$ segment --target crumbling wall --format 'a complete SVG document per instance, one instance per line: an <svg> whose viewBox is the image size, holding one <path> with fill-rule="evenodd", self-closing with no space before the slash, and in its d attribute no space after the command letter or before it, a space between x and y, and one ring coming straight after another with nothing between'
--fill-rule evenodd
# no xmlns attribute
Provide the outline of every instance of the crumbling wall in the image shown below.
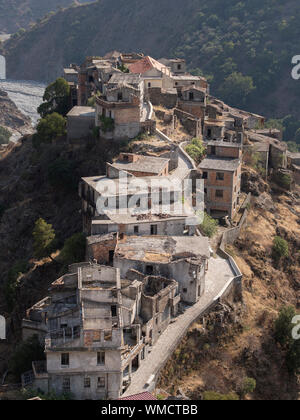
<svg viewBox="0 0 300 420"><path fill-rule="evenodd" d="M198 118L192 115L177 108L174 111L175 116L179 119L184 128L191 136L196 137L201 137L202 133L201 119Z"/></svg>
<svg viewBox="0 0 300 420"><path fill-rule="evenodd" d="M153 105L158 106L160 105L168 109L172 109L176 107L178 101L178 97L176 89L168 91L162 90L164 89L153 87L155 88L149 88L148 91L149 96L150 100Z"/></svg>

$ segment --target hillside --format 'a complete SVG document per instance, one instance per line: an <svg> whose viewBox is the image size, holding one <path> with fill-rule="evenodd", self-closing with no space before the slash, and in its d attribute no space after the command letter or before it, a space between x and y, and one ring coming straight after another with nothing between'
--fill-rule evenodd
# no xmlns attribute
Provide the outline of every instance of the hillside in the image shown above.
<svg viewBox="0 0 300 420"><path fill-rule="evenodd" d="M6 92L0 90L0 126L9 129L13 134L20 135L24 135L32 132L33 131L30 118L21 113L12 100L11 101Z"/></svg>
<svg viewBox="0 0 300 420"><path fill-rule="evenodd" d="M30 30L15 37L6 44L6 52L8 63L8 77L19 79L31 79L49 81L61 74L63 66L73 62L82 62L87 55L102 55L111 50L142 51L157 58L164 56L179 56L187 59L190 70L207 76L211 82L213 95L220 97L232 105L243 107L255 112L274 117L283 117L291 113L299 118L299 102L300 82L293 80L291 76L292 65L291 58L300 52L295 48L300 32L298 22L300 15L300 3L295 0L286 0L284 3L272 0L231 0L225 3L220 0L190 0L183 2L176 0L153 0L149 2L133 0L101 0L96 3L67 9L43 20Z"/></svg>
<svg viewBox="0 0 300 420"><path fill-rule="evenodd" d="M81 3L88 2L83 0L79 1L75 0L51 0L51 2L44 0L0 0L0 33L8 33L10 34L19 31L20 29L29 27L29 25L34 23L45 15L50 12L55 12L58 8L69 6L74 3Z"/></svg>
<svg viewBox="0 0 300 420"><path fill-rule="evenodd" d="M274 193L269 197L267 206L261 204L261 197L256 199L248 217L247 224L236 244L228 249L235 259L244 275L243 285L244 289L244 305L237 304L231 300L217 307L215 312L207 316L205 325L200 321L193 326L163 371L158 387L176 395L179 388L189 397L198 400L208 392L215 392L223 394L238 393L244 378L255 378L257 384L255 393L251 396L255 400L294 400L299 398L300 387L296 376L289 375L283 351L274 340L274 322L281 307L285 305L299 305L299 238L300 194L288 194ZM290 256L287 261L279 266L274 265L271 256L272 242L275 235L280 235L288 241L290 249Z"/></svg>

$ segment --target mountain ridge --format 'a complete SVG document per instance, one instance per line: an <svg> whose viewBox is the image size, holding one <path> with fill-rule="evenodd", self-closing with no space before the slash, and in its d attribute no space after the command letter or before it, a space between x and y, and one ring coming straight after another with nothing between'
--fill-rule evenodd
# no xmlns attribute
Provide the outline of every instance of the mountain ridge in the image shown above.
<svg viewBox="0 0 300 420"><path fill-rule="evenodd" d="M189 0L185 2L164 0L140 1L103 0L93 3L61 10L54 15L43 19L31 29L6 42L4 52L7 58L8 77L15 78L40 80L49 82L62 74L62 68L72 62L80 63L88 55L103 55L111 50L132 51L141 51L158 59L164 56L175 56L185 58L194 74L202 74L208 77L212 88L212 94L222 98L231 105L240 107L269 116L281 117L290 113L299 117L299 103L300 83L291 78L292 58L297 52L295 45L300 33L300 28L297 21L300 16L300 4L294 0L287 0L284 5L272 0L231 0L227 7L219 0L213 0L208 3L203 0Z"/></svg>

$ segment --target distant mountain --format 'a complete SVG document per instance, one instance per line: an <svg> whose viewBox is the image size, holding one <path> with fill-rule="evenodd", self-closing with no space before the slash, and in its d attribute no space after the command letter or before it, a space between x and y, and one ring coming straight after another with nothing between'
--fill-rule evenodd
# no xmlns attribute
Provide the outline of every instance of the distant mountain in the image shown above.
<svg viewBox="0 0 300 420"><path fill-rule="evenodd" d="M286 0L282 2L271 0L185 0L100 0L96 3L65 9L46 19L25 33L14 37L5 45L8 64L8 76L13 78L49 81L62 74L62 67L72 62L80 63L88 55L102 55L111 50L134 51L142 51L157 58L174 56L186 58L190 69L196 74L204 74L210 79L212 88L211 92L233 105L246 108L252 111L270 116L279 117L292 113L300 118L300 82L291 78L292 57L300 53L297 47L300 34L300 2L295 0Z"/></svg>
<svg viewBox="0 0 300 420"><path fill-rule="evenodd" d="M34 23L48 13L52 11L57 11L58 8L70 6L72 4L84 3L90 0L82 0L78 1L70 0L0 0L0 33L14 33L23 28L29 27L29 25Z"/></svg>

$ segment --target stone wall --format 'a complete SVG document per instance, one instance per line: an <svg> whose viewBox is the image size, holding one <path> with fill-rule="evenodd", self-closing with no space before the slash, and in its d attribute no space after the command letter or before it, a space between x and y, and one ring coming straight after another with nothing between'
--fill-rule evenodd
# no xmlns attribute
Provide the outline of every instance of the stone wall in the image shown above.
<svg viewBox="0 0 300 420"><path fill-rule="evenodd" d="M164 91L163 89L157 88L149 88L148 91L149 96L150 100L153 105L158 106L160 105L168 109L172 109L176 107L177 106L178 98L177 92L176 90L172 91Z"/></svg>
<svg viewBox="0 0 300 420"><path fill-rule="evenodd" d="M198 118L192 115L177 108L174 111L175 116L179 119L184 128L191 136L196 137L201 137L202 134L201 119Z"/></svg>

